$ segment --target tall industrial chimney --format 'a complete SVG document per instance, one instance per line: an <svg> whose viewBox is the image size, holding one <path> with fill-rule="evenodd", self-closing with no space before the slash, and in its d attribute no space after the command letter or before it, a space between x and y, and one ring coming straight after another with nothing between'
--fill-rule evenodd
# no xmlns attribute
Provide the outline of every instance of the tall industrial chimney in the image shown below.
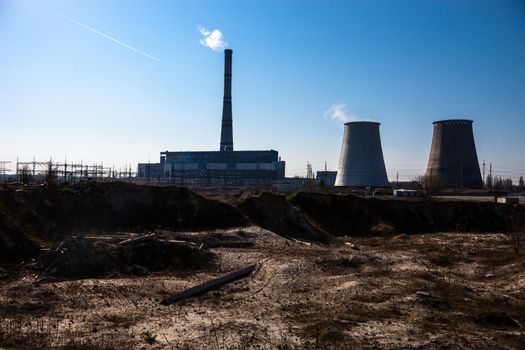
<svg viewBox="0 0 525 350"><path fill-rule="evenodd" d="M426 174L426 179L430 186L441 186L461 188L471 188L475 189L482 188L482 181L472 129L473 120L441 120L434 123L432 144Z"/></svg>
<svg viewBox="0 0 525 350"><path fill-rule="evenodd" d="M227 49L224 51L225 55L224 78L224 89L223 106L222 117L221 134L220 151L233 151L233 141L232 118L232 98L231 94L232 78L232 55L233 51L231 49Z"/></svg>
<svg viewBox="0 0 525 350"><path fill-rule="evenodd" d="M379 131L379 127L380 123L359 121L361 122L351 122L345 123L344 134L335 186L377 187L388 187L389 185L385 166L383 156Z"/></svg>

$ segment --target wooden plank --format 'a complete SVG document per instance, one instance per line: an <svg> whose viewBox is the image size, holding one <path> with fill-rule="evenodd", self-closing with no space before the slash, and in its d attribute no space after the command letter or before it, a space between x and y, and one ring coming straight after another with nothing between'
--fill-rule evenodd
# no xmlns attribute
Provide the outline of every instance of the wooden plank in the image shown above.
<svg viewBox="0 0 525 350"><path fill-rule="evenodd" d="M253 264L219 278L214 279L190 288L178 293L172 295L165 299L160 302L164 305L169 305L179 300L201 295L206 293L209 291L243 278L248 277L254 270L257 264Z"/></svg>
<svg viewBox="0 0 525 350"><path fill-rule="evenodd" d="M119 245L125 246L123 245L130 245L145 242L153 240L157 238L157 234L153 233L148 235L138 237L136 238L127 239L123 241L119 242Z"/></svg>

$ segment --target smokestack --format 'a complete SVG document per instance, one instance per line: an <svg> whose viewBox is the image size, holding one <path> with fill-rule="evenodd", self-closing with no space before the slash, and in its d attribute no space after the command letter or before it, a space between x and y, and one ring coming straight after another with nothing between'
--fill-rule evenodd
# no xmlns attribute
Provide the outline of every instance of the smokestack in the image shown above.
<svg viewBox="0 0 525 350"><path fill-rule="evenodd" d="M225 55L224 78L224 87L223 108L222 115L221 136L220 151L233 151L233 141L232 118L232 99L231 95L232 75L232 55L233 51L231 49L227 49L224 51Z"/></svg>
<svg viewBox="0 0 525 350"><path fill-rule="evenodd" d="M359 121L361 122L351 122L345 123L344 134L335 186L377 187L388 187L389 185L385 166L383 156L379 131L379 127L380 123Z"/></svg>
<svg viewBox="0 0 525 350"><path fill-rule="evenodd" d="M433 123L433 136L431 148L426 174L427 181L431 187L436 186L440 186L477 189L482 188L482 181L473 134L472 126L473 120L441 120Z"/></svg>

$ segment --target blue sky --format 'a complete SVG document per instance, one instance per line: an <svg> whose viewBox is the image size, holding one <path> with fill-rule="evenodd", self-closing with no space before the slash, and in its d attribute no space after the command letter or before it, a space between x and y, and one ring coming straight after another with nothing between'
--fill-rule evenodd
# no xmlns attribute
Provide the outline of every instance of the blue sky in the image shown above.
<svg viewBox="0 0 525 350"><path fill-rule="evenodd" d="M322 170L325 160L330 170L337 167L343 131L342 125L325 113L334 105L346 105L345 113L359 119L372 119L380 122L384 158L390 178L410 179L424 173L430 148L433 120L454 118L473 119L479 160L493 163L495 174L516 178L525 173L525 3L520 1L163 1L139 0L0 0L0 118L2 129L0 160L64 158L119 167L140 162L158 161L160 150L215 150L219 145L223 74L223 53L201 45L199 27L220 30L228 47L234 50L233 85L234 149L276 149L287 163L287 176L305 175L307 162L312 163L314 170ZM57 13L97 30L159 60L152 59L61 17Z"/></svg>

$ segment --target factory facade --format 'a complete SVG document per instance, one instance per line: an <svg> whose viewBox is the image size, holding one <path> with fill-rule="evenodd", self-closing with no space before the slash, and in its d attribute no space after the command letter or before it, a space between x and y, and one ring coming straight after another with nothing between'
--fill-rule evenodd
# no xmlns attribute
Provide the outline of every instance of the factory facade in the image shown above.
<svg viewBox="0 0 525 350"><path fill-rule="evenodd" d="M183 183L208 186L215 185L229 185L248 186L270 184L275 180L284 179L285 162L279 160L278 152L274 150L264 150L260 151L201 151L161 152L160 163L150 164L138 164L138 177L145 179L160 179L171 180Z"/></svg>
<svg viewBox="0 0 525 350"><path fill-rule="evenodd" d="M232 79L232 50L226 49L225 54L224 83L224 92L221 131L220 147L218 151L184 151L176 152L166 151L160 153L160 163L138 163L137 178L151 180L168 181L190 186L246 186L271 185L274 181L285 179L285 162L280 159L277 150L258 150L234 151L233 146L232 101L231 93Z"/></svg>

